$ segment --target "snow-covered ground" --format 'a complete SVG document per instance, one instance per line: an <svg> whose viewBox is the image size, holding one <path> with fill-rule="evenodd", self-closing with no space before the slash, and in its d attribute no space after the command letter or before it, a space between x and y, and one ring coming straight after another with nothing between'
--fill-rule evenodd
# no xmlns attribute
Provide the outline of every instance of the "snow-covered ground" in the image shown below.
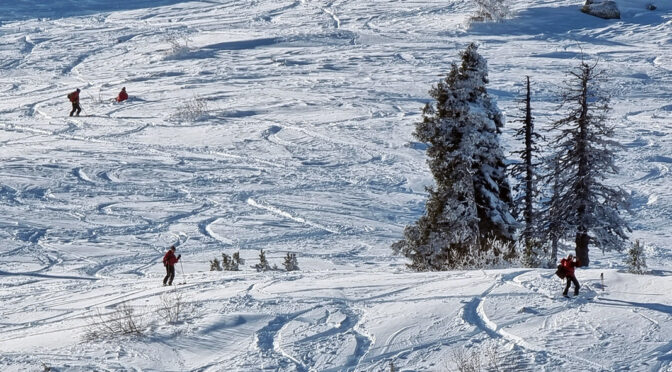
<svg viewBox="0 0 672 372"><path fill-rule="evenodd" d="M578 12L581 1L535 0L514 4L515 17L504 22L466 25L475 8L471 0L370 1L136 0L128 4L101 0L13 1L0 4L0 370L114 371L383 371L393 365L404 371L455 371L459 352L492 354L504 370L555 371L672 371L672 225L672 174L672 4L654 0L656 11L645 10L646 1L620 0L622 20L602 20ZM562 284L550 270L515 268L485 271L414 273L405 269L405 259L391 255L390 245L401 237L404 226L422 215L426 186L432 183L422 146L411 135L431 88L470 41L477 42L490 67L490 92L509 119L502 138L507 151L519 147L512 140L524 76L531 76L536 123L542 129L564 112L556 103L567 74L585 56L605 70L621 154L621 174L611 181L632 193L631 236L646 243L650 275L624 274L623 254L591 251L591 268L578 270L583 295L567 301L560 296ZM144 336L87 341L84 337L96 313L107 314L123 303L130 304L149 326ZM287 252L297 252L300 272L256 272L252 267L261 248L278 267ZM183 257L174 288L161 287L163 251L174 243ZM209 272L209 259L238 251L247 262L240 272ZM157 312L162 298L174 299L178 292L186 307L181 320L170 325ZM195 121L175 120L185 103L206 102L206 113ZM81 87L83 116L70 118L66 93ZM124 85L132 98L120 105L111 101Z"/></svg>

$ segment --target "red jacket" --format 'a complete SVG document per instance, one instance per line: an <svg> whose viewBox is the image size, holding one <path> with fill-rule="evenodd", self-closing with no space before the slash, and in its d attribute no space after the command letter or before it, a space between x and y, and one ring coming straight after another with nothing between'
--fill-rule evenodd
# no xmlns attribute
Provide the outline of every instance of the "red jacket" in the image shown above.
<svg viewBox="0 0 672 372"><path fill-rule="evenodd" d="M119 94L117 98L116 99L117 102L121 102L127 99L128 99L128 95L125 90L122 90Z"/></svg>
<svg viewBox="0 0 672 372"><path fill-rule="evenodd" d="M571 261L565 258L564 258L562 259L561 260L561 266L566 269L566 274L569 275L574 276L575 268L580 266L578 259L575 261Z"/></svg>
<svg viewBox="0 0 672 372"><path fill-rule="evenodd" d="M77 91L73 91L67 96L70 101L74 103L79 101L79 92Z"/></svg>
<svg viewBox="0 0 672 372"><path fill-rule="evenodd" d="M173 251L172 250L168 250L164 256L163 261L164 265L168 265L172 266L176 264L179 260L179 258L175 256Z"/></svg>

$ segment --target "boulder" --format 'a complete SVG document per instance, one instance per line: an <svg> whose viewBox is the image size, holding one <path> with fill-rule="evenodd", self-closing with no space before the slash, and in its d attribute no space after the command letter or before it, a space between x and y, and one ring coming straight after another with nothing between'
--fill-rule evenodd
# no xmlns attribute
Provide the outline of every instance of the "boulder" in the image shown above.
<svg viewBox="0 0 672 372"><path fill-rule="evenodd" d="M620 19L620 12L615 1L609 1L611 0L604 1L590 0L586 0L586 1L581 10L583 12L600 18L607 19Z"/></svg>

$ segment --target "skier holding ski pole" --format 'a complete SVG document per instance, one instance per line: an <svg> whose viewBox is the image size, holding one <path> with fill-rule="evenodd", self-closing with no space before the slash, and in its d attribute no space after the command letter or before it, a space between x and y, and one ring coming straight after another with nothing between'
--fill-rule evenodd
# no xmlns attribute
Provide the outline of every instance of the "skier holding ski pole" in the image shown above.
<svg viewBox="0 0 672 372"><path fill-rule="evenodd" d="M68 94L67 97L70 101L72 104L72 110L69 115L69 116L73 116L76 112L76 116L80 116L79 115L82 109L79 103L79 96L80 90L78 87L76 90Z"/></svg>
<svg viewBox="0 0 672 372"><path fill-rule="evenodd" d="M164 286L168 285L171 286L175 276L175 269L174 265L180 260L181 254L177 256L174 255L176 248L173 244L165 254L163 258L163 262L167 273L163 280L163 284Z"/></svg>
<svg viewBox="0 0 672 372"><path fill-rule="evenodd" d="M560 266L564 269L564 273L566 278L566 284L565 288L563 292L563 296L568 297L568 291L572 282L574 285L574 296L578 296L580 286L578 281L575 275L575 267L579 267L580 263L577 258L570 253L567 258L563 258L561 261Z"/></svg>

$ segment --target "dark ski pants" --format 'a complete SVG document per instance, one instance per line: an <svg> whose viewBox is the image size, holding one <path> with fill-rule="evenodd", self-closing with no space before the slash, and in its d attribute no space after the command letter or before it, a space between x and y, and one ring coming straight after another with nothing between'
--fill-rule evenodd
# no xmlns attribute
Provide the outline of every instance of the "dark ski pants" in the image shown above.
<svg viewBox="0 0 672 372"><path fill-rule="evenodd" d="M566 277L567 283L566 281L566 286L564 290L563 295L567 295L571 284L572 282L574 285L574 295L578 295L580 286L578 281L574 275L567 275Z"/></svg>
<svg viewBox="0 0 672 372"><path fill-rule="evenodd" d="M76 116L80 116L79 115L81 111L81 108L79 104L79 102L73 102L72 105L72 111L71 111L69 116L73 116L73 115L76 111Z"/></svg>
<svg viewBox="0 0 672 372"><path fill-rule="evenodd" d="M175 275L175 270L174 265L166 265L165 268L166 266L167 275L164 277L163 282L164 285L172 285L173 280Z"/></svg>

